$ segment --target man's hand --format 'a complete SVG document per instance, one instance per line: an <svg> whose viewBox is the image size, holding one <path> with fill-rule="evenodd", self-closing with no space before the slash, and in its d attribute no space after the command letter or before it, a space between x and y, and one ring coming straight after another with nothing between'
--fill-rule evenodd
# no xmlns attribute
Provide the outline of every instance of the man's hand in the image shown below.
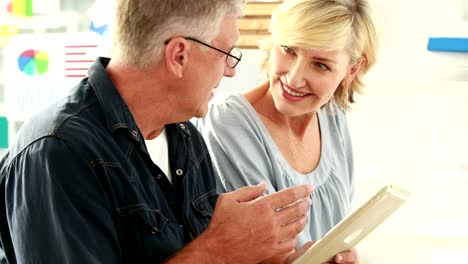
<svg viewBox="0 0 468 264"><path fill-rule="evenodd" d="M266 184L260 184L256 186L242 188L230 193L222 194L218 199L212 219L208 228L201 236L208 244L208 248L212 250L212 254L221 259L225 257L225 263L257 263L272 256L286 253L294 250L297 234L302 230L306 223L311 201L308 197L313 191L312 185L300 185L288 188L267 196L262 196L266 189Z"/></svg>
<svg viewBox="0 0 468 264"><path fill-rule="evenodd" d="M305 253L315 242L316 241L310 241L305 244L299 249L288 256L286 260L285 259L284 264L291 264L297 259Z"/></svg>

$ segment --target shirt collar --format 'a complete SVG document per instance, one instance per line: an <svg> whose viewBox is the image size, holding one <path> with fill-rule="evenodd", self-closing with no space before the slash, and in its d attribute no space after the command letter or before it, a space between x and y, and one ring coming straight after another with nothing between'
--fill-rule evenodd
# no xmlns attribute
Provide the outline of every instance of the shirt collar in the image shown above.
<svg viewBox="0 0 468 264"><path fill-rule="evenodd" d="M133 139L140 141L139 138L142 138L135 121L127 105L119 93L105 69L110 62L110 58L98 57L88 71L88 79L105 114L107 127L109 131L114 132L119 129L124 128L128 129Z"/></svg>

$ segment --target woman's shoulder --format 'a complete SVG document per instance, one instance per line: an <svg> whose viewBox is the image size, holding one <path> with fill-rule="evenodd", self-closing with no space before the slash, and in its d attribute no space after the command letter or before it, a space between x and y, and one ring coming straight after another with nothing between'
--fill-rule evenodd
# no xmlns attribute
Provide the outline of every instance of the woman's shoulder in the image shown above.
<svg viewBox="0 0 468 264"><path fill-rule="evenodd" d="M223 109L224 108L231 108L236 109L241 108L245 108L246 103L248 103L248 102L245 97L241 92L224 92L222 93L216 94L215 96L210 103L210 109L217 108Z"/></svg>
<svg viewBox="0 0 468 264"><path fill-rule="evenodd" d="M258 117L255 111L243 94L239 93L231 93L227 94L217 95L212 101L209 107L208 112L203 118L192 120L198 130L207 141L215 140L216 141L222 140L226 144L226 142L232 142L232 144L238 144L240 137L246 140L257 138L259 131Z"/></svg>
<svg viewBox="0 0 468 264"><path fill-rule="evenodd" d="M328 122L331 122L338 126L343 126L346 122L346 111L342 108L335 102L334 101L330 101L327 105L322 108L320 112L321 114L322 119L324 119Z"/></svg>
<svg viewBox="0 0 468 264"><path fill-rule="evenodd" d="M239 122L243 120L247 117L251 117L255 111L242 93L236 92L229 93L225 93L216 95L212 100L209 107L207 115L202 120L209 120L213 122L222 122L224 123L232 121Z"/></svg>

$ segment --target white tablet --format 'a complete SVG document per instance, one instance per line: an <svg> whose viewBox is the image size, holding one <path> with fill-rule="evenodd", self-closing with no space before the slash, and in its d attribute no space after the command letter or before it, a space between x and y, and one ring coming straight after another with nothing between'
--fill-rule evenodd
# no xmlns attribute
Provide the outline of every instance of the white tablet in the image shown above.
<svg viewBox="0 0 468 264"><path fill-rule="evenodd" d="M307 251L292 264L317 264L329 262L339 253L351 249L386 219L406 201L409 196L409 192L393 185L386 185L364 204L348 216L341 221L326 234L323 238L319 240Z"/></svg>

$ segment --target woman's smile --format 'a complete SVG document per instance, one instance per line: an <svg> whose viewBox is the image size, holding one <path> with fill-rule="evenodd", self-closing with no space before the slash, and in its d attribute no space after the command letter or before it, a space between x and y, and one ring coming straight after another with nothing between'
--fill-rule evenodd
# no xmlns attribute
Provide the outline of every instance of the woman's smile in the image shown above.
<svg viewBox="0 0 468 264"><path fill-rule="evenodd" d="M310 94L298 92L297 90L294 90L288 87L281 82L280 82L282 90L282 94L284 98L290 101L300 101L306 98L307 95L311 95Z"/></svg>

